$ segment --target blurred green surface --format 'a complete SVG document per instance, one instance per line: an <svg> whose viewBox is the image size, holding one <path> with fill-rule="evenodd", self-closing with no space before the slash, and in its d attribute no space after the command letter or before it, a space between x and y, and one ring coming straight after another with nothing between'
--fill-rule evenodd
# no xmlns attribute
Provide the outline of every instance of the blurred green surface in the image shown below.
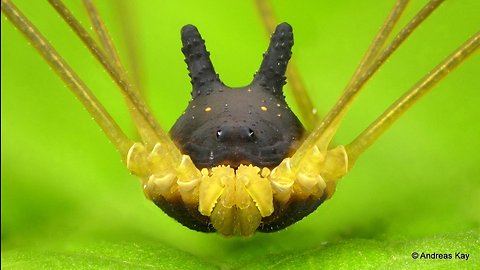
<svg viewBox="0 0 480 270"><path fill-rule="evenodd" d="M480 55L476 54L424 98L373 146L339 184L335 195L315 212L300 222L279 233L256 235L250 239L230 238L190 231L171 219L144 198L139 182L124 168L117 153L88 114L52 71L12 25L2 15L1 54L1 136L1 208L2 268L22 269L37 268L122 268L187 269L210 268L234 269L343 268L480 268L480 154L480 105ZM258 67L268 42L252 1L230 4L226 2L174 1L136 1L131 10L136 28L144 84L149 102L161 124L168 129L185 107L189 98L189 80L180 47L179 30L185 23L195 24L203 35L217 71L225 83L235 86L247 85ZM372 38L394 1L352 1L304 1L300 4L289 1L272 1L279 18L292 24L295 34L294 58L321 114L326 112L338 97ZM348 143L405 90L477 30L480 24L480 2L473 0L450 0L445 3L404 45L368 85L348 115L336 139L337 143ZM97 95L124 129L131 133L132 127L120 95L107 75L49 6L41 1L16 1L18 5L66 58ZM123 57L126 53L118 21L129 14L119 15L109 2L97 1ZM471 253L469 261L449 260L412 260L410 255L412 251L445 253L462 252ZM85 25L88 21L79 0L67 3ZM412 1L402 23L411 17L426 1Z"/></svg>

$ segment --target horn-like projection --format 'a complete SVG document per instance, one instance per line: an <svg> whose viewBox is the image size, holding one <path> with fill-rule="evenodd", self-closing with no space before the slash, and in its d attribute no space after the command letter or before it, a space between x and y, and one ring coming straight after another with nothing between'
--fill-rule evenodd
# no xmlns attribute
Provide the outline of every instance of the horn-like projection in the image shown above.
<svg viewBox="0 0 480 270"><path fill-rule="evenodd" d="M187 63L192 85L192 97L194 98L199 95L213 91L215 86L221 85L218 75L215 71L210 59L210 54L206 49L205 42L202 38L196 27L192 25L185 25L181 31L181 36L183 45L182 50L185 57L185 62Z"/></svg>
<svg viewBox="0 0 480 270"><path fill-rule="evenodd" d="M283 95L282 89L286 82L285 74L288 62L292 54L291 49L293 45L293 36L292 27L287 23L280 23L277 27L274 33L272 34L269 47L265 54L259 70L255 75L253 83L256 83L278 95Z"/></svg>

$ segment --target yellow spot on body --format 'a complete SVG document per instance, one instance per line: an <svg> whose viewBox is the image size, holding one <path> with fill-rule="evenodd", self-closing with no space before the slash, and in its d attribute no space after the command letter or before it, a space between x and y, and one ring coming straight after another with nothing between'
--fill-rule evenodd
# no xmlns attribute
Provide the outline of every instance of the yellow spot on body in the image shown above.
<svg viewBox="0 0 480 270"><path fill-rule="evenodd" d="M261 110L263 111L267 111L267 107L263 106L261 106Z"/></svg>
<svg viewBox="0 0 480 270"><path fill-rule="evenodd" d="M252 92L252 89L249 88L247 91L248 92Z"/></svg>
<svg viewBox="0 0 480 270"><path fill-rule="evenodd" d="M279 107L282 106L278 103L276 104L278 108Z"/></svg>
<svg viewBox="0 0 480 270"><path fill-rule="evenodd" d="M205 112L209 112L213 109L211 107L207 107L204 109Z"/></svg>

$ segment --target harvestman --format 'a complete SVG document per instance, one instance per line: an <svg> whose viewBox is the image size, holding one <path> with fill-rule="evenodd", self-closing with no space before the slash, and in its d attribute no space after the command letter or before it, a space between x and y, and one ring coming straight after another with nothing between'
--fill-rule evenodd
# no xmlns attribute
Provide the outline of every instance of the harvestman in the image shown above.
<svg viewBox="0 0 480 270"><path fill-rule="evenodd" d="M204 43L195 27L187 26L182 30L184 50L192 81L192 100L184 115L193 119L196 113L200 117L211 115L223 101L216 98L223 95L233 94L251 95L253 93L264 94L268 101L262 100L251 109L257 117L255 123L266 123L265 125L277 127L276 118L271 116L276 106L283 109L272 116L285 117L288 106L283 103L283 92L281 92L286 73L298 104L303 124L309 131L305 137L297 136L303 134L301 123L288 145L277 148L278 136L262 135L263 130L252 126L250 118L241 119L246 125L217 126L207 121L205 125L199 125L199 129L209 127L199 134L216 134L218 145L223 145L226 134L233 134L225 140L232 142L232 149L241 146L251 151L244 155L227 153L225 158L219 158L213 150L217 146L187 148L178 136L187 136L174 127L171 132L172 138L160 126L147 108L137 88L127 78L126 73L108 34L108 32L91 0L84 0L94 29L99 37L100 46L78 22L60 0L49 0L50 3L77 34L121 89L142 142L135 142L129 139L87 87L48 42L9 0L2 0L2 11L25 36L64 81L79 99L111 141L115 145L131 173L140 176L145 195L166 212L187 227L205 232L217 231L223 235L252 235L255 231L270 232L282 229L292 224L314 211L324 200L329 199L335 191L336 183L352 168L355 162L365 150L406 111L438 82L464 61L480 47L480 33L478 32L414 85L356 138L348 144L331 147L330 144L343 118L363 86L379 68L406 39L444 1L432 0L387 44L386 41L409 1L397 1L335 106L320 120L295 67L291 62L288 69L286 67L294 40L288 24L280 24L273 35L269 49L255 80L247 87L231 89L220 82L210 62ZM257 0L256 3L268 32L274 32L276 22L267 1ZM269 162L271 156L265 156L256 149L271 146L273 152L282 152L281 159ZM213 160L211 163L202 163L198 153L207 150L209 155L206 160ZM183 123L182 116L175 126L185 127L192 125ZM208 95L215 96L215 99L205 98L205 103L194 103ZM268 122L267 112L273 120ZM257 153L250 158L247 154ZM270 145L265 141L275 141ZM238 114L229 117L235 119ZM291 117L296 124L294 115Z"/></svg>

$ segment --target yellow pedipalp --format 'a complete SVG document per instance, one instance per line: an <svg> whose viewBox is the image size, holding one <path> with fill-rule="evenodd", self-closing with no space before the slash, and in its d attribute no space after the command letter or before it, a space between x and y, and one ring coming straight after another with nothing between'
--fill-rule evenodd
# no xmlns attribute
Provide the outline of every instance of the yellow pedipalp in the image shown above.
<svg viewBox="0 0 480 270"><path fill-rule="evenodd" d="M271 189L267 179L262 179L259 174L260 170L258 167L248 166L241 165L235 172L231 167L222 166L218 166L211 169L210 175L204 175L201 185L199 211L204 215L210 216L210 220L217 231L224 235L229 235L236 234L246 236L252 235L256 230L261 222L262 216L259 209L262 209L263 214L273 212L273 203ZM270 198L270 204L263 202L265 195ZM257 195L256 200L252 197L251 193Z"/></svg>
<svg viewBox="0 0 480 270"><path fill-rule="evenodd" d="M235 208L227 208L225 207L221 204L217 204L211 213L210 218L211 221L216 230L223 235L228 236L233 235L235 234L234 230L235 218Z"/></svg>
<svg viewBox="0 0 480 270"><path fill-rule="evenodd" d="M260 212L263 218L272 214L274 209L273 204L272 187L269 180L262 175L259 176L260 168L251 165L247 166L242 165L236 170L237 183L242 183L245 187L246 191L251 199L254 201L256 206Z"/></svg>
<svg viewBox="0 0 480 270"><path fill-rule="evenodd" d="M212 169L210 176L207 169L202 169L202 180L200 184L199 195L199 211L202 215L209 216L211 215L213 210L219 199L224 193L225 188L226 190L225 184L229 178L232 179L234 178L234 174L233 169L223 166L219 166Z"/></svg>
<svg viewBox="0 0 480 270"><path fill-rule="evenodd" d="M259 212L259 211L253 203L245 209L237 209L237 213L238 219L235 224L237 226L234 228L235 234L245 236L249 236L253 235L261 223L262 217Z"/></svg>
<svg viewBox="0 0 480 270"><path fill-rule="evenodd" d="M248 193L246 187L246 185L250 182L251 178L250 180L247 176L238 177L238 175L235 175L234 185L231 185L235 188L234 189L230 195L224 194L230 199L234 199L233 203L230 207L234 206L239 209L246 209L252 204L254 204L252 199ZM236 174L238 172L238 168L237 170Z"/></svg>
<svg viewBox="0 0 480 270"><path fill-rule="evenodd" d="M274 201L285 204L289 202L293 197L300 200L312 197L317 199L331 197L335 189L337 180L347 172L348 164L348 158L343 146L328 150L325 154L316 146L301 154L304 161L296 166L292 166L290 158L286 158L275 168L271 171L267 168L261 168L251 165L241 165L235 170L227 166L218 166L200 171L195 166L189 156L184 155L178 160L160 155L166 149L160 144L156 144L149 154L142 143L135 143L129 151L127 160L128 168L142 179L146 196L154 202L161 197L165 200L178 201L179 198L186 205L196 205L200 214L208 217L216 230L223 235L229 235L236 234L246 236L252 235L260 225L262 218L268 217L274 213Z"/></svg>

